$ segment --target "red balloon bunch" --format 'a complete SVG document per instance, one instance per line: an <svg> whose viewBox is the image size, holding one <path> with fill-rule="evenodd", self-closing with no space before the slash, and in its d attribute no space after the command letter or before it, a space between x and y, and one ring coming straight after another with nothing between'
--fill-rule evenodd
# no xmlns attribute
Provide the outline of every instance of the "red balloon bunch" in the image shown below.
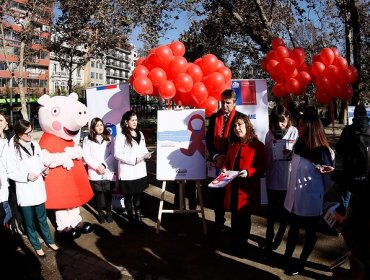
<svg viewBox="0 0 370 280"><path fill-rule="evenodd" d="M198 108L204 108L208 116L217 110L217 104L220 99L221 93L226 89L231 87L231 72L214 54L207 54L202 57L197 59L194 63L189 63L183 56L185 52L185 45L179 41L175 41L170 44L151 49L147 57L139 58L136 62L136 66L130 79L130 83L136 92L142 95L148 95L159 96L165 99L173 99L176 104Z"/></svg>
<svg viewBox="0 0 370 280"><path fill-rule="evenodd" d="M357 79L358 75L357 69L353 66L349 66L347 60L341 56L336 48L323 48L319 54L314 55L312 64L310 67L310 72L312 73L314 85L316 86L316 91L315 96L318 101L323 104L329 103L334 97L337 97L346 100L351 99L353 94L352 85Z"/></svg>
<svg viewBox="0 0 370 280"><path fill-rule="evenodd" d="M282 97L290 93L297 95L304 93L306 86L310 84L311 80L311 76L308 70L308 66L305 62L305 53L302 48L298 47L291 50L286 47L283 40L279 38L274 38L272 42L272 49L267 54L266 58L262 60L261 66L263 70L269 73L275 82L272 91L275 96Z"/></svg>

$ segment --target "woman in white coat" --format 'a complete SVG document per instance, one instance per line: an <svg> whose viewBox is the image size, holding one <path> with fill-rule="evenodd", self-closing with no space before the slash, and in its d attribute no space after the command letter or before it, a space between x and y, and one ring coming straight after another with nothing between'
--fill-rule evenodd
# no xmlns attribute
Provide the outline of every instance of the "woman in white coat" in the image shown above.
<svg viewBox="0 0 370 280"><path fill-rule="evenodd" d="M147 178L147 172L145 160L150 158L151 156L146 146L144 135L137 128L137 114L133 111L127 111L123 116L120 124L122 132L117 135L114 148L115 157L119 162L118 166L119 184L120 190L124 195L124 199L129 221L132 225L134 221L137 223L141 222L141 193L148 187ZM135 220L134 219L133 210L135 210Z"/></svg>
<svg viewBox="0 0 370 280"><path fill-rule="evenodd" d="M288 234L285 253L287 267L285 273L289 275L297 275L303 270L308 258L313 250L317 241L316 232L323 209L323 200L325 189L326 176L331 176L326 174L329 170L333 170L333 161L334 155L329 145L325 134L324 129L319 117L315 111L310 108L301 116L298 127L299 137L294 147L293 151L290 176L284 206L288 212L288 216L290 227ZM305 229L305 240L298 264L294 262L292 256L299 239L299 232L300 228Z"/></svg>
<svg viewBox="0 0 370 280"><path fill-rule="evenodd" d="M113 149L113 143L111 135L104 125L103 121L99 118L93 118L91 121L89 131L89 135L84 138L83 145L83 157L88 166L88 175L91 186L94 192L94 196L98 213L98 223L104 223L105 218L109 224L113 221L112 216L112 191L114 187L114 182L115 178L114 171L114 167L115 161ZM103 209L105 204L106 216L104 216Z"/></svg>
<svg viewBox="0 0 370 280"><path fill-rule="evenodd" d="M26 227L27 234L30 242L39 257L45 257L45 254L41 247L37 234L35 220L37 221L46 244L55 251L60 252L60 248L54 243L47 220L47 216L45 207L46 193L43 177L47 175L49 170L44 165L41 156L41 149L37 142L32 141L32 135L33 129L30 122L25 120L20 120L15 123L14 128L15 135L11 140L9 144L9 150L7 156L7 167L8 177L16 182L16 190L17 200L23 214Z"/></svg>

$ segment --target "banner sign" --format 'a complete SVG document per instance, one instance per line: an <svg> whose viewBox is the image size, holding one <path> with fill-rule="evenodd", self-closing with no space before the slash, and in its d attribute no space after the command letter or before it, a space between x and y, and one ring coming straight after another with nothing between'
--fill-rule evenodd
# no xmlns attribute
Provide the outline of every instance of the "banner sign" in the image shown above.
<svg viewBox="0 0 370 280"><path fill-rule="evenodd" d="M86 89L86 94L87 104L89 116L89 126L92 119L96 117L101 118L108 129L114 138L120 131L120 123L122 116L126 111L130 110L129 87L128 83L124 83L117 85L112 85L100 86Z"/></svg>
<svg viewBox="0 0 370 280"><path fill-rule="evenodd" d="M206 178L206 164L205 123L205 114L204 110L198 109L191 109L187 110L158 110L157 127L157 180L201 180Z"/></svg>
<svg viewBox="0 0 370 280"><path fill-rule="evenodd" d="M247 114L249 118L259 139L264 144L266 135L269 130L269 119L268 104L267 81L260 79L253 80L241 79L233 79L231 88L237 93L237 105L236 107L237 111ZM267 204L267 194L266 189L265 178L261 178L261 204Z"/></svg>

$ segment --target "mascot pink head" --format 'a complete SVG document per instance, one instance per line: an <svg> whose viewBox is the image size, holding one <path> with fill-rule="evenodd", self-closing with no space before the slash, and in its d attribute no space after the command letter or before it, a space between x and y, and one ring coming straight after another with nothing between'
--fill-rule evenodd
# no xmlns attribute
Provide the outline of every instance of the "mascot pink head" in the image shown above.
<svg viewBox="0 0 370 280"><path fill-rule="evenodd" d="M77 135L79 131L88 121L88 115L87 108L85 105L78 101L78 96L76 93L72 93L68 96L57 96L51 97L45 94L38 99L38 102L41 106L39 110L39 119L40 125L43 131L54 135L66 140L72 140Z"/></svg>

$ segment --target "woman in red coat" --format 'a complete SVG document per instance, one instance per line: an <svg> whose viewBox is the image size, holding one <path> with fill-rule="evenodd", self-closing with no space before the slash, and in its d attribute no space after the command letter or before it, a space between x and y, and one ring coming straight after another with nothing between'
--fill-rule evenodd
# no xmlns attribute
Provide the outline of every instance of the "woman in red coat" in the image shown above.
<svg viewBox="0 0 370 280"><path fill-rule="evenodd" d="M234 253L241 254L245 253L251 228L251 214L257 212L260 206L261 197L260 188L260 178L263 177L266 170L266 152L265 145L257 139L252 124L247 116L242 115L235 118L234 129L237 140L229 146L222 171L230 170L239 171L239 176L235 179L226 187L225 206L232 214L231 221L232 236L231 243L231 249Z"/></svg>

